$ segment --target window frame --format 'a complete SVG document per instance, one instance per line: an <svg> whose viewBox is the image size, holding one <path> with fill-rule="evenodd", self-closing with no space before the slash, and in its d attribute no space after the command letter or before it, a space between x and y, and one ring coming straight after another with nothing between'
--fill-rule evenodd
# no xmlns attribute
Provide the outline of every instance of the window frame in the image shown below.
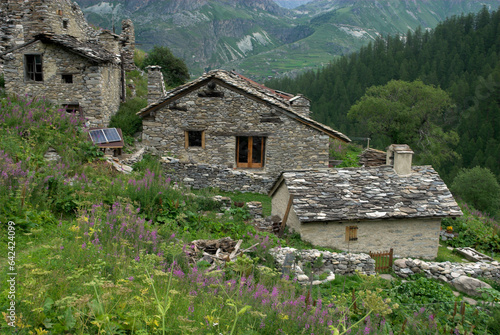
<svg viewBox="0 0 500 335"><path fill-rule="evenodd" d="M184 131L185 135L185 149L192 148L200 148L205 149L205 130L199 130L194 129L190 130L186 130ZM200 146L196 145L190 145L189 137L190 131L191 133L195 132L200 133L201 139L201 144Z"/></svg>
<svg viewBox="0 0 500 335"><path fill-rule="evenodd" d="M266 143L267 137L263 136L245 136L236 136L236 164L237 168L257 168L262 169L265 165L265 153ZM247 162L239 162L240 152L240 139L244 137L248 138L248 147ZM253 162L253 138L261 138L260 157L260 162Z"/></svg>
<svg viewBox="0 0 500 335"><path fill-rule="evenodd" d="M32 82L42 82L44 81L43 77L43 55L41 54L24 54L24 68L25 81ZM41 70L39 71L36 70L37 62L37 56L39 59L39 63ZM41 78L40 80L37 80L37 74L39 74ZM32 71L30 69L30 63L34 67Z"/></svg>

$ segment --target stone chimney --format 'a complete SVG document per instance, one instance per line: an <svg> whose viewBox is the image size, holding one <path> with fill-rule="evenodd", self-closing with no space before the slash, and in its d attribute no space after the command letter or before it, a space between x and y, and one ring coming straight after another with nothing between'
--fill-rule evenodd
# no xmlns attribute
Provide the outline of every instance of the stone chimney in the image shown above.
<svg viewBox="0 0 500 335"><path fill-rule="evenodd" d="M161 66L148 66L146 68L148 72L148 105L156 101L167 93L166 92L162 71L161 73Z"/></svg>
<svg viewBox="0 0 500 335"><path fill-rule="evenodd" d="M403 176L410 175L412 172L412 157L414 153L408 145L404 144L391 144L387 149L386 164L392 166L398 175Z"/></svg>
<svg viewBox="0 0 500 335"><path fill-rule="evenodd" d="M122 32L120 36L121 42L121 50L122 60L125 71L130 71L135 69L134 59L135 41L135 35L133 22L129 19L122 20Z"/></svg>
<svg viewBox="0 0 500 335"><path fill-rule="evenodd" d="M310 109L310 100L301 94L297 94L296 96L289 100L290 105L294 111L295 110L298 113L304 116L309 117L311 112Z"/></svg>

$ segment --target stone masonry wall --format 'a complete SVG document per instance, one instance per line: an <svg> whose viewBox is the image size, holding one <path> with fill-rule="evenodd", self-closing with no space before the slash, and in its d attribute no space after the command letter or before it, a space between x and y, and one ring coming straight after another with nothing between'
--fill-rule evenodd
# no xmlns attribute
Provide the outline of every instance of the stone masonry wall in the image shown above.
<svg viewBox="0 0 500 335"><path fill-rule="evenodd" d="M437 255L439 241L440 219L427 220L423 219L402 219L397 220L349 222L307 223L302 224L300 230L301 238L315 245L327 247L327 246L337 248L341 250L349 250L353 252L370 252L387 251L392 247L394 251L395 257L415 257L427 259L434 259ZM357 241L346 242L346 226L357 226Z"/></svg>
<svg viewBox="0 0 500 335"><path fill-rule="evenodd" d="M2 0L0 7L0 51L10 49L16 45L16 41L21 43L31 40L35 34L46 32L51 32L57 34L67 34L83 40L96 37L96 31L88 25L80 8L76 3L70 0ZM18 32L22 32L21 36Z"/></svg>
<svg viewBox="0 0 500 335"><path fill-rule="evenodd" d="M120 70L118 65L104 64L97 65L78 55L65 51L60 47L38 41L22 49L22 52L12 53L4 68L7 93L36 96L44 96L57 105L79 104L83 110L84 115L89 121L92 126L107 126L111 115L118 110L120 99L119 93L120 77ZM24 54L42 54L43 81L38 82L25 80ZM73 83L63 83L62 74L73 74ZM115 89L108 89L111 87L118 87Z"/></svg>
<svg viewBox="0 0 500 335"><path fill-rule="evenodd" d="M410 275L418 273L423 274L428 278L432 278L446 282L450 282L461 276L470 276L475 278L480 277L492 279L500 282L500 264L497 260L490 263L482 262L473 263L429 262L409 258L407 259L400 259L395 261L393 267L396 274L402 278L406 278Z"/></svg>
<svg viewBox="0 0 500 335"><path fill-rule="evenodd" d="M272 107L217 84L215 91L222 93L224 97L199 97L198 93L202 94L206 87L202 87L197 91L192 92L181 98L167 108L155 112L156 115L146 117L143 121L143 141L147 146L155 148L161 155L172 155L184 162L200 163L223 166L231 168L236 167L236 136L266 136L264 167L257 171L274 177L278 176L282 171L292 169L319 168L328 168L328 136L284 115ZM205 131L205 148L199 147L191 147L185 148L185 130ZM274 122L260 121L264 116L268 121L270 117Z"/></svg>
<svg viewBox="0 0 500 335"><path fill-rule="evenodd" d="M121 40L121 52L123 65L125 71L133 71L136 67L134 61L135 39L135 32L133 23L131 19L127 19L122 21L122 32L120 36Z"/></svg>
<svg viewBox="0 0 500 335"><path fill-rule="evenodd" d="M275 180L264 175L255 174L247 171L239 171L222 166L199 164L194 164L175 162L161 162L167 174L173 181L182 182L185 186L190 186L195 189L200 189L209 187L213 188L217 188L223 191L235 191L259 193L266 194Z"/></svg>

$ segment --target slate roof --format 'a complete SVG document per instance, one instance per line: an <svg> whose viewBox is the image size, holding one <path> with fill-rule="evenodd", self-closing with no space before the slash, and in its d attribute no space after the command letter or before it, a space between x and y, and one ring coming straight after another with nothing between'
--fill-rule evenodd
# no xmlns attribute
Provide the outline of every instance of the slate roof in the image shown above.
<svg viewBox="0 0 500 335"><path fill-rule="evenodd" d="M297 112L289 105L288 100L283 93L275 91L242 76L234 72L230 72L223 70L214 70L203 75L197 79L167 92L165 96L141 110L137 114L142 117L163 107L198 88L204 86L208 82L212 80L218 84L227 88L239 91L244 94L265 103L272 105L285 114L290 117L309 126L325 133L331 137L337 138L345 142L351 141L346 135L316 121Z"/></svg>
<svg viewBox="0 0 500 335"><path fill-rule="evenodd" d="M112 53L103 47L96 41L81 41L70 35L63 35L48 33L42 33L34 36L34 39L2 54L2 57L15 51L38 41L45 43L57 44L63 47L67 50L98 63L109 63L120 64L120 56Z"/></svg>
<svg viewBox="0 0 500 335"><path fill-rule="evenodd" d="M412 174L408 176L399 176L390 165L365 168L350 168L319 170L284 172L270 191L271 197L284 183L293 197L293 208L301 222L316 222L354 220L393 219L400 218L437 218L463 215L460 209L446 185L431 166L414 166Z"/></svg>

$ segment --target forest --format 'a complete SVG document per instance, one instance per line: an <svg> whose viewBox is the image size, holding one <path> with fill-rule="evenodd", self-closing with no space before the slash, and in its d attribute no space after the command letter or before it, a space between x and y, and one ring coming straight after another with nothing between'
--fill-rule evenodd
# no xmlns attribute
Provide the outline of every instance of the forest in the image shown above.
<svg viewBox="0 0 500 335"><path fill-rule="evenodd" d="M365 94L370 87L384 85L393 80L408 82L420 81L445 91L452 100L451 107L435 120L437 124L444 132L454 131L459 138L452 148L457 154L454 160L435 168L447 182L451 182L462 168L484 167L489 169L499 178L500 172L500 9L490 12L485 7L478 13L451 17L438 25L435 29L423 31L420 27L403 35L380 37L354 53L335 59L327 66L319 70L305 72L297 77L274 79L267 82L267 86L292 93L302 93L312 101L313 118L334 128L353 138L371 138L370 146L382 150L390 143L390 138L383 134L371 131L357 119L348 117L348 112Z"/></svg>

